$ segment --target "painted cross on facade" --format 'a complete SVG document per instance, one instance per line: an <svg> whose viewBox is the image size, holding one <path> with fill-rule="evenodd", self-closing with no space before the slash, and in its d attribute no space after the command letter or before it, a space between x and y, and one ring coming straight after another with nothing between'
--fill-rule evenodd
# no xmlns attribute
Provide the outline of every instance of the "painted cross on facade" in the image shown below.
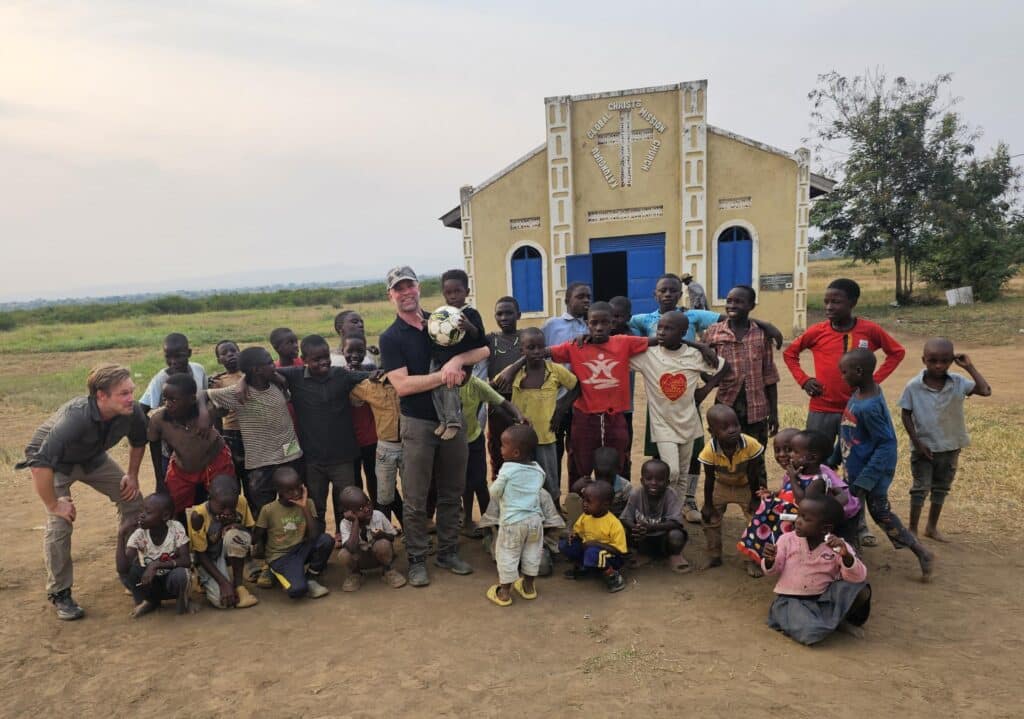
<svg viewBox="0 0 1024 719"><path fill-rule="evenodd" d="M632 183L632 143L654 139L654 129L649 127L644 129L632 129L632 109L627 109L619 110L619 132L597 134L597 145L618 145L620 157L620 173L619 184L623 187L629 187Z"/></svg>

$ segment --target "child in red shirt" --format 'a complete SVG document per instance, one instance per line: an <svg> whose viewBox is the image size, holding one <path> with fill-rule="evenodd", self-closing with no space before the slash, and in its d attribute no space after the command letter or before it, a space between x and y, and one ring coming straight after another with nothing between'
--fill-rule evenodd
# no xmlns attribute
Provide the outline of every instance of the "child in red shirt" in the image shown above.
<svg viewBox="0 0 1024 719"><path fill-rule="evenodd" d="M611 335L613 307L605 302L596 302L590 306L587 319L589 334L582 343L571 341L549 348L552 361L569 364L572 371L580 380L581 395L574 404L569 452L579 475L584 476L592 474L594 452L598 447L606 446L616 448L620 458L620 473L630 450L625 414L632 408L629 377L630 357L646 351L650 343L648 338L629 335Z"/></svg>
<svg viewBox="0 0 1024 719"><path fill-rule="evenodd" d="M782 355L793 377L810 397L807 428L824 433L835 444L842 414L851 395L851 389L843 380L839 370L839 361L846 352L859 348L875 351L881 349L887 357L873 377L879 384L894 371L905 355L905 349L876 323L852 315L860 295L859 285L853 280L842 278L831 281L824 295L826 320L810 327L792 342ZM814 361L815 377L810 376L801 369L799 355L805 348L810 350Z"/></svg>

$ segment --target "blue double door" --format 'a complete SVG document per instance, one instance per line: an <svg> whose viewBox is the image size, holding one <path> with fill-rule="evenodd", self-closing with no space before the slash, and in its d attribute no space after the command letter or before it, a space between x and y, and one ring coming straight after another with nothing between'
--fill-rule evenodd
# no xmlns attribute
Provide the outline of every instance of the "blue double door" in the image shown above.
<svg viewBox="0 0 1024 719"><path fill-rule="evenodd" d="M657 280L665 271L665 233L590 239L590 254L574 255L566 257L567 283L584 282L592 288L594 300L605 301L617 296L627 296L631 300L634 313L651 312L658 307L653 295Z"/></svg>

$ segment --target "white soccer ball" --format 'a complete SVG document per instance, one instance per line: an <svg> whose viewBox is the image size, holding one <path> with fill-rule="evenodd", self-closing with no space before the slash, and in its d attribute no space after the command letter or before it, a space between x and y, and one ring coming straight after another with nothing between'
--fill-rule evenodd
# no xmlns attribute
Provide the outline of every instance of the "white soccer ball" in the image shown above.
<svg viewBox="0 0 1024 719"><path fill-rule="evenodd" d="M465 334L459 327L458 323L462 315L460 309L447 305L440 307L431 314L427 322L427 331L433 342L440 346L448 346L456 344L461 341Z"/></svg>

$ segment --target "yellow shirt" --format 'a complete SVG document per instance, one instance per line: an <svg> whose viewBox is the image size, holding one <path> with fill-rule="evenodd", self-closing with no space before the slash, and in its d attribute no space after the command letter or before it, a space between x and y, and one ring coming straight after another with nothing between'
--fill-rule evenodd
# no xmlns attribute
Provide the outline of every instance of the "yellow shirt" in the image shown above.
<svg viewBox="0 0 1024 719"><path fill-rule="evenodd" d="M623 554L628 552L624 529L619 519L609 512L600 517L595 517L585 514L581 514L573 526L573 533L579 537L583 542L596 542L610 546Z"/></svg>
<svg viewBox="0 0 1024 719"><path fill-rule="evenodd" d="M186 522L190 546L193 552L206 552L211 544L215 545L220 541L223 531L217 527L211 534L210 530L213 520L208 501L191 508L190 514ZM236 520L238 524L247 529L253 529L256 523L248 504L244 496L240 495L236 506ZM202 517L202 524L198 529L193 527L192 516Z"/></svg>
<svg viewBox="0 0 1024 719"><path fill-rule="evenodd" d="M362 381L351 390L350 397L370 405L373 412L378 439L390 442L400 442L399 419L400 414L398 394L390 383L385 380L377 382L368 379Z"/></svg>
<svg viewBox="0 0 1024 719"><path fill-rule="evenodd" d="M755 438L741 433L739 445L733 455L729 457L720 448L717 441L712 438L699 454L698 459L703 465L713 467L715 472L715 481L733 487L748 486L747 467L749 462L763 455L765 449Z"/></svg>
<svg viewBox="0 0 1024 719"><path fill-rule="evenodd" d="M574 374L560 364L547 361L545 375L541 387L533 389L525 388L521 386L526 374L525 366L517 373L513 381L512 402L530 422L538 436L538 444L544 445L556 442L555 434L550 429L550 423L555 411L559 388L574 389L579 381Z"/></svg>

